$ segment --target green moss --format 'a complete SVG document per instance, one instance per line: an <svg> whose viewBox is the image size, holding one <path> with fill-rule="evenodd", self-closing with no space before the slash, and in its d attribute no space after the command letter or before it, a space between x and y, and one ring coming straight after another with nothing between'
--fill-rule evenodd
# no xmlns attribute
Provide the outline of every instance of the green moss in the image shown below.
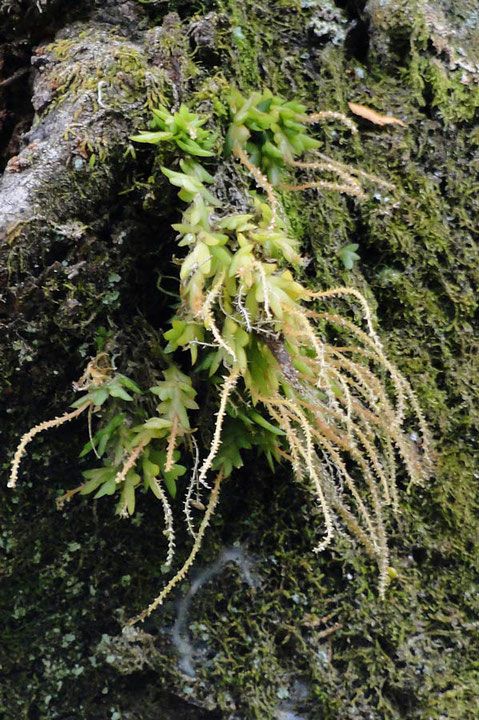
<svg viewBox="0 0 479 720"><path fill-rule="evenodd" d="M220 0L219 5L220 10L228 14L228 26L220 45L222 49L229 51L229 55L236 71L235 76L241 89L246 89L261 86L261 80L258 59L258 36L255 31L255 24L251 25L251 15L247 12L248 0L239 0Z"/></svg>
<svg viewBox="0 0 479 720"><path fill-rule="evenodd" d="M60 104L66 97L69 102L85 93L92 93L95 97L97 111L100 107L98 100L104 86L101 102L117 110L129 102L136 102L139 97L143 97L146 107L152 108L164 101L165 76L155 68L150 67L144 50L133 45L128 46L113 30L108 33L92 30L83 33L73 39L59 39L46 46L45 51L51 53L58 70L52 72L51 81L54 88L54 104ZM108 47L109 57L107 63L101 55L103 42ZM85 61L84 49L86 45L90 47L90 57ZM66 65L68 69L65 74L63 66L65 60L74 60ZM50 104L47 111L51 111Z"/></svg>

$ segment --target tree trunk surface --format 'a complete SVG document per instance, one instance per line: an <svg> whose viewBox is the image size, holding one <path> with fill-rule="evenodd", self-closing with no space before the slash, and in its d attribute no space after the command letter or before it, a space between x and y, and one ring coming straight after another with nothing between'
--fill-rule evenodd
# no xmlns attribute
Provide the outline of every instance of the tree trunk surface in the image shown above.
<svg viewBox="0 0 479 720"><path fill-rule="evenodd" d="M478 326L479 16L475 0L371 0L364 2L321 0L113 0L70 3L65 0L0 0L0 430L3 450L0 612L2 616L0 711L7 720L157 720L190 719L283 720L464 720L477 718L479 705L478 498ZM394 189L372 188L363 203L328 191L284 196L289 221L308 258L308 283L320 290L342 285L358 287L374 303L386 351L413 386L435 437L435 475L427 486L401 492L401 513L388 524L396 576L383 601L377 594L377 572L346 538L319 556L312 552L322 529L313 502L284 465L274 473L251 457L228 480L193 572L145 624L122 634L124 621L147 606L169 577L161 572L166 550L161 512L144 495L132 520L120 520L107 499L75 498L59 512L54 499L81 482L79 454L89 435L82 419L36 437L22 463L17 489L6 490L10 462L20 436L39 422L62 414L75 398L70 384L80 377L100 338L108 335L119 371L148 386L171 309L168 275L175 275L173 222L179 222L178 204L150 147L137 146L128 138L149 125L152 107L181 105L217 117L219 102L233 86L245 94L263 88L304 103L313 111L339 111L357 120L359 132L353 138L329 125L316 129L328 155L390 182ZM403 122L381 126L350 112L349 101ZM355 242L360 259L347 271L341 260L341 249ZM176 542L180 559L188 555L188 537L181 529ZM237 208L240 200L223 191L225 207Z"/></svg>

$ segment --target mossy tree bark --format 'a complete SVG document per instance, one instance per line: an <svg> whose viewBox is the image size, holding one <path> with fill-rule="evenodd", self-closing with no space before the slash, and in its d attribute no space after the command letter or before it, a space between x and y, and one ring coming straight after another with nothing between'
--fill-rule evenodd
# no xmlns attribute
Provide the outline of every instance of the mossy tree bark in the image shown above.
<svg viewBox="0 0 479 720"><path fill-rule="evenodd" d="M106 502L77 501L58 514L54 501L59 492L77 485L78 453L88 432L80 424L34 440L15 494L2 490L1 622L4 628L0 706L5 718L189 718L471 718L476 718L478 698L477 503L477 292L479 259L477 240L479 134L475 124L479 102L479 20L472 1L452 0L441 9L417 0L357 3L322 0L209 0L205 2L113 0L71 4L58 0L0 1L0 152L5 168L0 184L0 381L4 487L17 438L36 422L60 414L71 401L70 384L81 375L99 333L110 333L119 369L147 386L158 358L161 330L170 314L169 297L161 293L175 248L170 223L178 220L174 197L164 184L151 150L134 150L128 136L147 124L152 106L185 102L223 124L222 103L232 85L246 93L264 86L315 109L347 112L350 101L399 118L407 125L378 127L363 119L354 138L332 126L317 132L329 155L389 180L396 188L388 194L373 191L361 204L333 193L282 196L291 224L312 260L307 269L309 281L320 289L348 283L360 288L376 305L382 337L390 355L414 386L437 440L437 473L429 486L403 495L402 512L390 525L396 578L384 603L378 599L375 569L345 540L317 558L312 552L318 533L318 517L305 489L294 486L286 468L274 475L244 455L246 468L229 480L199 562L204 567L219 557L236 557L235 562L214 564L215 580L191 595L181 627L174 598L139 631L121 636L121 623L149 602L163 583L161 565L166 543L157 509L145 501L131 522L120 521ZM338 252L356 242L361 261L346 272ZM228 163L224 164L223 201L233 209L241 204L241 191L228 191ZM186 536L178 537L179 555L189 551ZM235 543L241 546L230 556L219 553Z"/></svg>

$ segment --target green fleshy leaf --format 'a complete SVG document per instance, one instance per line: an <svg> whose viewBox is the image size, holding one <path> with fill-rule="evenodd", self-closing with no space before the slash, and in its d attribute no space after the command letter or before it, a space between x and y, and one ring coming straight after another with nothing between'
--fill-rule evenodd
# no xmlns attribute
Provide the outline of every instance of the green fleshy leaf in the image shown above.
<svg viewBox="0 0 479 720"><path fill-rule="evenodd" d="M354 263L358 260L360 260L360 256L355 252L358 249L359 245L355 243L353 243L343 247L339 250L338 255L342 262L346 270L350 270L354 267Z"/></svg>
<svg viewBox="0 0 479 720"><path fill-rule="evenodd" d="M127 401L133 401L133 398L118 384L114 383L108 387L108 391L111 396L117 398Z"/></svg>
<svg viewBox="0 0 479 720"><path fill-rule="evenodd" d="M142 391L136 383L130 379L122 375L118 376L118 377L121 384L134 392L138 394L142 394Z"/></svg>
<svg viewBox="0 0 479 720"><path fill-rule="evenodd" d="M119 487L114 478L111 478L102 484L102 485L94 497L96 499L103 497L105 495L113 495L117 489Z"/></svg>
<svg viewBox="0 0 479 720"><path fill-rule="evenodd" d="M103 388L99 388L98 390L94 390L89 392L88 396L91 400L95 406L101 406L105 401L108 397L109 394L107 390Z"/></svg>
<svg viewBox="0 0 479 720"><path fill-rule="evenodd" d="M138 142L154 144L169 140L173 137L173 133L169 132L157 132L141 131L139 135L132 136L128 139Z"/></svg>

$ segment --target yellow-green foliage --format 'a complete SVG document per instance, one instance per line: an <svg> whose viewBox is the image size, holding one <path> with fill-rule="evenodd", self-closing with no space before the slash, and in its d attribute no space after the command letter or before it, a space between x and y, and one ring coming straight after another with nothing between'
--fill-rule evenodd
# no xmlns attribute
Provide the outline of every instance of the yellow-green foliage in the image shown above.
<svg viewBox="0 0 479 720"><path fill-rule="evenodd" d="M179 169L161 168L186 204L180 223L172 225L186 254L181 261L179 305L165 332L164 373L143 402L140 387L111 367L103 352L91 362L76 389L87 392L66 415L35 427L23 437L13 463L11 485L16 481L21 455L34 435L88 411L89 417L102 407L104 422L81 453L93 452L103 464L84 473L86 482L63 497L62 502L74 494L119 495L117 511L121 516L134 514L136 489L151 490L162 503L169 546L166 564L173 562L174 540L172 513L166 493L176 496L176 480L187 471L178 461L186 454L194 459L184 503L187 526L195 541L189 558L160 595L134 622L150 613L184 576L198 551L218 498L221 481L242 464L242 451L255 448L272 466L287 459L297 480L310 487L322 515L316 552L325 549L340 530L347 529L379 566L381 595L391 574L385 525L385 508L400 509L395 475L404 471L412 483L424 483L431 471L431 447L425 420L409 384L388 360L376 331L370 308L358 289L344 286L314 293L299 280L302 259L296 240L291 236L276 193L293 169L309 169L317 174L305 184L285 186L293 191L312 186L361 198L366 194L361 183L378 180L319 153L319 142L309 134L308 126L316 121L341 120L353 132L352 123L336 113L306 114L306 107L263 92L245 98L235 91L230 98L231 121L223 151L239 160L238 172L245 170L263 193L249 197L250 212L235 213L221 205L212 190L216 179L196 158L214 158L218 138L205 128L207 120L183 106L174 115L163 107L154 111L153 129L132 139L150 144L167 143L179 158ZM199 450L191 414L198 410L197 393L209 394L217 406L210 446ZM340 304L349 303L359 308L363 323L353 322ZM191 362L186 373L179 366L179 350L188 350ZM417 428L420 445L409 440L410 427ZM194 510L205 510L197 530L193 514ZM151 394L161 399L153 413ZM216 474L213 491L208 476ZM211 490L204 505L200 499Z"/></svg>

